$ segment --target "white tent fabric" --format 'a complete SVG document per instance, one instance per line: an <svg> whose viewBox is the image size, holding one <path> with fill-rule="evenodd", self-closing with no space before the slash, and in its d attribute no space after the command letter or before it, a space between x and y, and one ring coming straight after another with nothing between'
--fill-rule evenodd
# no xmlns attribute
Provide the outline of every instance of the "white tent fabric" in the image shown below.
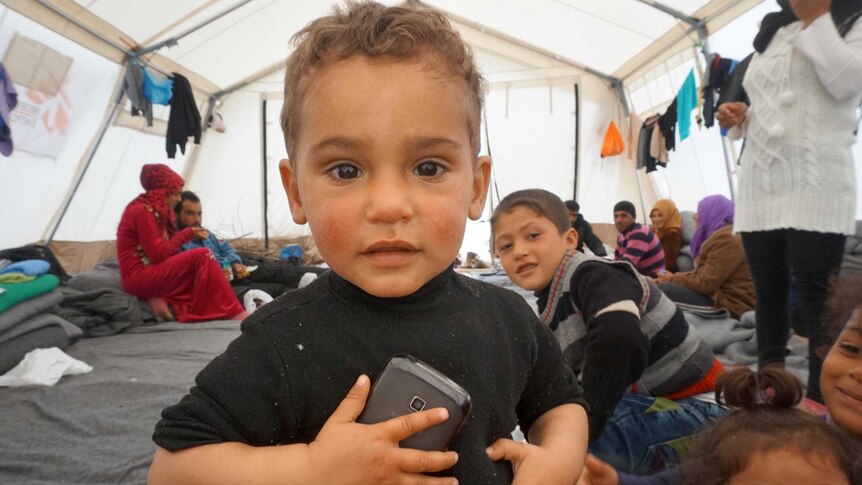
<svg viewBox="0 0 862 485"><path fill-rule="evenodd" d="M204 200L204 223L222 237L263 237L265 219L269 237L307 235L307 228L293 225L276 168L285 151L278 121L283 75L282 62L290 51L289 37L310 20L329 11L334 1L240 0L201 0L130 2L123 0L0 0L0 59L4 58L14 35L29 37L74 60L63 88L70 99L70 124L62 136L52 135L59 145L54 155L38 155L21 149L0 161L0 249L48 238L68 196L74 194L53 239L79 241L112 240L123 208L141 190L137 176L143 163L168 162ZM642 114L663 110L694 63L697 34L692 26L651 5L652 0L430 0L422 4L442 10L471 45L489 85L483 132L484 152L490 150L495 162L491 204L514 190L541 186L568 200L575 194L575 150L580 157L576 189L583 211L591 221L610 221L612 204L623 198L649 207L657 196L648 177L635 174L634 162L622 156L600 159L598 155L607 123L625 124L624 108L610 80L619 80L630 109ZM157 124L149 130L123 106L97 142L101 124L108 117L122 76L124 53L132 46L151 46L179 36L178 44L144 56L155 68L183 73L191 80L203 116L211 107L225 119L227 132L205 131L200 147L190 144L185 156L166 160L163 132L167 109L156 110ZM717 129L695 131L690 139L678 144L664 176L671 195L683 209L692 209L703 195L729 192L726 166ZM680 14L705 20L711 49L738 59L747 54L758 20L773 6L758 0L665 0L659 3ZM487 251L487 223L473 224L464 248ZM723 38L721 29L729 22L734 33ZM18 87L22 101L31 93ZM74 184L86 166L78 188ZM576 108L575 87L581 101Z"/></svg>

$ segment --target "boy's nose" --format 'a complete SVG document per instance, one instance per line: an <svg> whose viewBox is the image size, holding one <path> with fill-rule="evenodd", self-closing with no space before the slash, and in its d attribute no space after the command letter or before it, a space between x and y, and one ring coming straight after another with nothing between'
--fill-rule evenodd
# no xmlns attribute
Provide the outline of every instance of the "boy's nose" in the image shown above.
<svg viewBox="0 0 862 485"><path fill-rule="evenodd" d="M394 180L382 178L369 183L369 187L367 217L369 221L374 222L392 223L412 218L413 213L410 189L404 184Z"/></svg>

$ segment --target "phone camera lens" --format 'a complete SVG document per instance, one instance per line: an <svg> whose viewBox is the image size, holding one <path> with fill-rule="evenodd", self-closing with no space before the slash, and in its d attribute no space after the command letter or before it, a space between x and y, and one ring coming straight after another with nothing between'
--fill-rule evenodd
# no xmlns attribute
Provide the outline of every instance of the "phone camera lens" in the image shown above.
<svg viewBox="0 0 862 485"><path fill-rule="evenodd" d="M410 409L416 412L423 411L426 406L426 401L421 398L417 396L414 396L409 405Z"/></svg>

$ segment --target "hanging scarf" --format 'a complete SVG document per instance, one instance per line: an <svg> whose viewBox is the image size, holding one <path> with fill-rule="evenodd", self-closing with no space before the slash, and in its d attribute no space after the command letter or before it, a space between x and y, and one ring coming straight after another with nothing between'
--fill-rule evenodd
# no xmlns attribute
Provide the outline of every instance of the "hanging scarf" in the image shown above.
<svg viewBox="0 0 862 485"><path fill-rule="evenodd" d="M142 167L140 178L141 184L146 192L139 195L129 204L142 203L155 217L159 228L170 236L175 232L176 228L173 217L173 209L167 207L167 198L182 189L185 183L182 177L165 164L147 164Z"/></svg>
<svg viewBox="0 0 862 485"><path fill-rule="evenodd" d="M690 245L692 258L696 259L700 253L703 243L715 232L728 224L733 224L734 210L734 203L722 195L712 195L701 200L698 204L697 214L698 220L698 226L690 241Z"/></svg>
<svg viewBox="0 0 862 485"><path fill-rule="evenodd" d="M669 199L660 199L655 204L651 210L650 215L657 210L662 214L665 220L665 225L661 228L652 228L653 230L660 239L663 239L665 234L670 230L674 228L681 231L681 216L675 204Z"/></svg>
<svg viewBox="0 0 862 485"><path fill-rule="evenodd" d="M755 38L753 44L756 51L761 54L765 51L776 32L781 28L798 20L789 5L788 0L778 0L781 11L767 14L761 22L760 29ZM862 0L832 0L830 9L833 20L842 36L846 35L862 11Z"/></svg>

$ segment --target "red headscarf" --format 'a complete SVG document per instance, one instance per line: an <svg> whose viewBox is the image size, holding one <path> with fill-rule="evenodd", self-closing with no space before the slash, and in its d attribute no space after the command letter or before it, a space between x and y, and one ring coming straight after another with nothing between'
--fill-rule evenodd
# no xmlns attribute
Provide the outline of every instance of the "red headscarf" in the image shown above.
<svg viewBox="0 0 862 485"><path fill-rule="evenodd" d="M159 227L171 234L176 230L172 220L173 208L167 208L167 197L181 190L185 183L182 177L165 164L145 164L142 168L140 176L141 184L146 192L138 196L132 203L138 202L144 204L155 216Z"/></svg>

